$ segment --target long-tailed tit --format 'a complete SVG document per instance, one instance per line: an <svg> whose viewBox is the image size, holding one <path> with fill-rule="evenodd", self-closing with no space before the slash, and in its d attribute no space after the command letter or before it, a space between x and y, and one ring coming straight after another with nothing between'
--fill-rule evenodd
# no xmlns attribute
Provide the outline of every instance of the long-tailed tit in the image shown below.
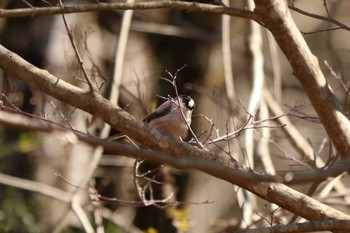
<svg viewBox="0 0 350 233"><path fill-rule="evenodd" d="M171 98L162 104L153 112L148 115L144 120L150 127L155 129L174 138L180 138L184 139L187 138L189 129L188 127L191 123L191 119L193 110L195 106L194 100L190 97L186 95L180 95L177 97Z"/></svg>

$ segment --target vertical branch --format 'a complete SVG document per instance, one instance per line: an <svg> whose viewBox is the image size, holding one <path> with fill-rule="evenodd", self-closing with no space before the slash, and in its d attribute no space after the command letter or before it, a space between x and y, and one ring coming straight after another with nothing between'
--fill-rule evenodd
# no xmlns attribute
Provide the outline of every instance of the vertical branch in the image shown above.
<svg viewBox="0 0 350 233"><path fill-rule="evenodd" d="M112 91L110 97L111 100L115 101L115 103L118 103L119 97L119 88L122 78L124 63L125 56L128 38L133 14L133 10L126 10L123 15L121 29L119 36L118 44L116 54L115 62L115 66L113 76L113 80ZM132 3L135 1L133 0L127 0L127 3Z"/></svg>
<svg viewBox="0 0 350 233"><path fill-rule="evenodd" d="M248 41L253 63L252 67L252 71L253 81L252 79L253 87L251 93L247 111L253 116L249 121L254 121L255 116L261 101L264 82L263 60L262 47L262 43L261 30L260 25L253 21L250 21L250 29L251 29ZM244 198L244 204L242 207L243 222L241 222L241 227L247 227L252 223L253 219L253 214L254 206L256 206L256 197L250 193L245 190L240 190L237 194L237 198ZM248 129L245 133L245 147L247 155L246 161L246 165L253 169L255 164L254 159L254 129ZM253 10L255 6L253 0L248 0L248 9ZM242 195L238 195L241 193L242 191Z"/></svg>
<svg viewBox="0 0 350 233"><path fill-rule="evenodd" d="M231 30L230 31L231 21L231 16L227 15L222 15L222 45L223 61L224 69L225 81L226 93L229 100L231 104L232 104L235 97L235 89L233 79L232 61L231 46L231 38L230 34ZM229 0L224 0L221 2L227 6L229 6Z"/></svg>
<svg viewBox="0 0 350 233"><path fill-rule="evenodd" d="M263 127L261 131L262 136L259 139L257 147L257 156L259 156L264 168L263 170L268 174L274 175L277 173L276 172L269 148L269 141L271 133L270 127L268 127L270 125L270 121L265 122L265 123L267 127ZM261 102L261 108L259 114L260 119L269 119L269 111L267 102L264 97ZM269 208L272 210L276 210L280 207L278 205L271 203Z"/></svg>
<svg viewBox="0 0 350 233"><path fill-rule="evenodd" d="M278 52L278 47L275 40L272 35L270 31L265 30L267 33L268 46L269 48L271 59L271 63L273 75L274 85L274 96L276 99L278 103L280 103L282 99L282 84L281 67L280 60Z"/></svg>
<svg viewBox="0 0 350 233"><path fill-rule="evenodd" d="M257 148L257 154L260 158L264 167L264 172L265 170L268 174L275 175L276 173L273 162L272 161L270 152L269 148L270 128L269 126L270 124L269 120L265 122L266 127L263 127L261 130L262 135L259 139L258 145ZM260 114L260 119L269 119L269 113L266 101L262 99L261 105Z"/></svg>
<svg viewBox="0 0 350 233"><path fill-rule="evenodd" d="M234 78L232 65L232 61L231 38L231 16L227 15L222 15L222 48L223 64L225 81L226 95L228 99L229 103L230 115L229 119L227 123L227 132L230 128L234 130L236 129L235 124L234 118L231 113L231 111L234 107L235 92ZM227 0L223 0L222 3L229 7L231 1ZM227 146L230 150L231 144L230 146L230 141L227 141ZM235 143L238 144L237 140ZM230 157L232 156L230 152Z"/></svg>
<svg viewBox="0 0 350 233"><path fill-rule="evenodd" d="M255 116L260 103L262 97L262 93L264 82L263 57L262 50L262 43L261 30L260 26L256 22L250 21L251 33L249 39L249 46L252 57L253 63L252 67L253 83L253 88L250 97L249 105L247 110L251 115ZM245 141L247 157L248 161L246 162L252 167L250 168L254 169L254 155L253 157L254 149L254 140L253 136L254 130L247 130L245 134ZM248 8L253 11L254 8L254 4L253 0L248 0Z"/></svg>

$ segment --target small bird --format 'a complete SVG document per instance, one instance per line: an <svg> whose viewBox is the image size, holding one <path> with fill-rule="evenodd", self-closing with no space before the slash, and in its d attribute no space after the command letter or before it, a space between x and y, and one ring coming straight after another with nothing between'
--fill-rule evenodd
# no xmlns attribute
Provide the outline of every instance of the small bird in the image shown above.
<svg viewBox="0 0 350 233"><path fill-rule="evenodd" d="M166 101L162 104L153 112L148 115L143 121L149 125L150 127L170 136L177 139L181 137L181 139L186 139L188 136L188 127L191 123L191 119L193 110L195 106L195 102L190 96L186 95L180 95Z"/></svg>

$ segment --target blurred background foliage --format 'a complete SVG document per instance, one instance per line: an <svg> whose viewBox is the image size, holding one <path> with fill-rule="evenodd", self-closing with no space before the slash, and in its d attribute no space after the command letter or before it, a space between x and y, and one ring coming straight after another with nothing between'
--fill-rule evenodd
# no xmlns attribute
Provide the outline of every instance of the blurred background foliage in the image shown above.
<svg viewBox="0 0 350 233"><path fill-rule="evenodd" d="M252 57L248 42L250 27L249 20L233 17L231 21L230 33L235 102L229 102L226 93L225 73L223 69L221 16L172 10L148 10L134 12L128 40L121 84L119 104L141 120L155 106L162 102L154 94L163 96L174 95L174 88L160 77L169 77L167 71L174 73L183 66L187 65L179 74L177 85L180 93L192 95L197 105L193 120L194 131L203 139L210 130L210 125L203 116L210 118L221 134L226 132L228 116L234 115L237 127L248 117L243 106L247 106L252 88ZM240 206L236 200L236 190L230 184L202 173L173 170L171 181L176 188L176 199L185 202L215 201L213 204L193 205L182 204L179 208L164 210L153 207L137 208L112 204L105 205L116 214L122 216L145 232L209 232L235 225L240 217ZM55 173L61 174L74 184L78 184L91 157L91 147L66 145L46 135L25 132L0 126L0 172L6 174L47 184L70 191L75 190L72 186L56 177ZM79 86L86 87L71 48L61 15L53 16L27 17L0 19L0 43L36 66L47 70L58 77ZM93 12L66 15L91 79L102 95L108 96L111 88L123 12ZM67 208L62 202L37 194L8 186L0 185L0 232L47 232L52 230L66 214ZM23 111L75 128L84 132L97 133L102 123L87 114L66 105L29 87L15 78L1 73L0 84L4 105L11 103ZM349 32L344 30L323 30L335 28L332 24L293 12L295 20L312 51L318 58L329 83L340 100L345 103L346 93L324 64L325 59L348 86L349 68ZM268 33L263 28L262 33L263 43L265 86L270 90L286 112L293 106L300 106L296 109L306 116L316 116L301 86L293 76L290 66L280 51L272 52ZM94 174L97 190L103 195L125 199L137 199L131 178L133 161L105 154ZM332 149L321 125L298 118L290 118L315 150L324 147L317 156L327 159ZM298 169L298 165L285 158L285 154L297 154L296 149L286 138L282 131L277 129L270 132L273 143L269 145L275 166L281 170ZM331 16L345 24L350 25L350 2L346 0L326 1ZM57 5L56 0L5 0L0 3L2 8L10 9ZM311 13L327 15L322 0L309 1L292 1L297 7ZM230 144L222 146L235 158L245 160L244 137L240 137ZM63 232L84 232L73 216L63 228ZM132 232L107 220L103 222L106 232ZM270 53L276 53L279 63L280 85L276 86L274 65ZM231 6L242 9L246 8L246 1L231 1ZM262 137L260 131L254 135L257 144ZM264 169L258 159L255 165L259 170ZM255 207L257 212L266 213L267 209ZM81 1L69 1L69 4L81 3ZM219 147L212 150L223 153ZM306 191L306 187L298 187L299 190ZM260 200L258 207L266 203ZM90 203L86 197L87 208ZM346 206L343 211L350 212ZM158 215L158 221L153 220ZM208 3L213 1L200 1Z"/></svg>

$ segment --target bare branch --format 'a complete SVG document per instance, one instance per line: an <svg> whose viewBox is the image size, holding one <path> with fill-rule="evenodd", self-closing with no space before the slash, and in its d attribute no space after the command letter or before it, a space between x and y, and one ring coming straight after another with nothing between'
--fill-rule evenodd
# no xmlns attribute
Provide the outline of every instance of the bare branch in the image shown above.
<svg viewBox="0 0 350 233"><path fill-rule="evenodd" d="M251 11L237 9L220 5L206 4L194 2L174 1L143 1L145 2L125 3L105 3L83 4L68 5L51 7L37 7L17 9L6 10L2 9L0 11L0 18L21 17L28 16L32 17L42 15L65 14L87 12L115 11L120 10L137 10L160 9L176 9L188 11L193 12L202 12L216 14L225 14L254 20L259 21L259 17Z"/></svg>

